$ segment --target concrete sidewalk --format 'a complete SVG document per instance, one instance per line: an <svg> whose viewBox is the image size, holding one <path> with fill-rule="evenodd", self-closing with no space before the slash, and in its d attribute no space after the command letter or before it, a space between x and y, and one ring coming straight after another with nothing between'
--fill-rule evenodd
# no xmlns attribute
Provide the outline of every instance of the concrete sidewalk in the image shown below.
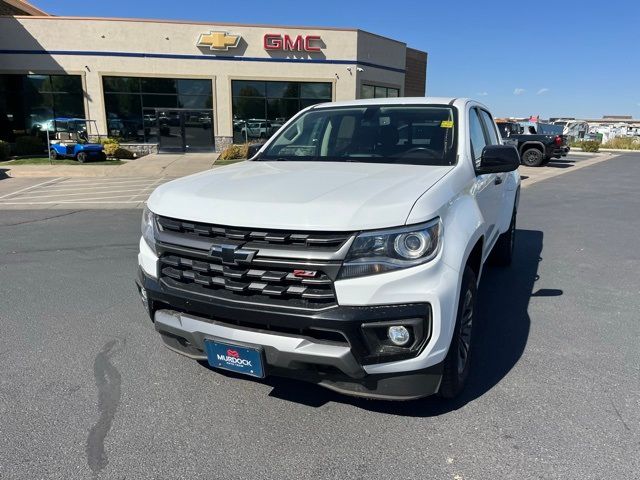
<svg viewBox="0 0 640 480"><path fill-rule="evenodd" d="M41 165L15 165L0 163L0 171L10 177L144 177L180 177L206 170L211 169L220 154L211 152L209 153L170 154L152 154L133 160L127 161L121 165L93 165L89 164L67 165Z"/></svg>

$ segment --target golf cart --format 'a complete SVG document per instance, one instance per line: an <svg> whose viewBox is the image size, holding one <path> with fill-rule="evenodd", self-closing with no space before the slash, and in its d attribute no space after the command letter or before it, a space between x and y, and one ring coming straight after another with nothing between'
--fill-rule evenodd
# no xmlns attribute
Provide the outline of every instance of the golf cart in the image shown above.
<svg viewBox="0 0 640 480"><path fill-rule="evenodd" d="M91 159L99 161L107 160L102 143L90 143L89 136L93 130L99 141L100 137L97 133L97 128L95 120L88 120L80 118L56 118L53 120L54 128L54 139L49 139L49 129L47 129L47 136L49 147L50 160L55 160L65 158L75 158L78 162L83 163Z"/></svg>

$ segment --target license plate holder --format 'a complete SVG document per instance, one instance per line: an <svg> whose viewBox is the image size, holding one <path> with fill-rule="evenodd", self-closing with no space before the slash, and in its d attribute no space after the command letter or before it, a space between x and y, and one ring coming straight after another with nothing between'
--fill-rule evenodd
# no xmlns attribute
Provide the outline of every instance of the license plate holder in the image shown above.
<svg viewBox="0 0 640 480"><path fill-rule="evenodd" d="M204 344L207 355L209 365L214 368L218 368L255 377L260 378L265 378L263 349L260 347L234 344L229 342L210 339L205 339Z"/></svg>

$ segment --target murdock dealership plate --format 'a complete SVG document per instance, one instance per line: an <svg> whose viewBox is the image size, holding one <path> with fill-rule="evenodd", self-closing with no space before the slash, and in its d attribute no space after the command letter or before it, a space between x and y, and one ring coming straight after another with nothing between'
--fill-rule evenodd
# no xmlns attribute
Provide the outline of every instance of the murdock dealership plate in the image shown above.
<svg viewBox="0 0 640 480"><path fill-rule="evenodd" d="M213 340L205 340L204 344L208 359L208 363L215 368L219 368L256 377L264 379L263 357L261 349L236 345L220 342Z"/></svg>

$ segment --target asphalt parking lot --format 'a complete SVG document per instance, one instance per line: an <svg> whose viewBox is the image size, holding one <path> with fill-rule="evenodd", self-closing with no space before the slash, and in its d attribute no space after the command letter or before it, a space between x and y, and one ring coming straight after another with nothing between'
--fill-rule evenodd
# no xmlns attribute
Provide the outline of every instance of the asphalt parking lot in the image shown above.
<svg viewBox="0 0 640 480"><path fill-rule="evenodd" d="M626 154L533 184L521 194L515 262L510 269L488 269L481 282L479 312L481 327L470 384L461 399L449 404L433 398L403 403L358 400L295 381L271 378L259 382L216 371L164 349L143 309L134 286L140 211L135 209L68 210L22 209L0 210L0 326L0 479L171 478L298 478L571 479L636 479L640 470L640 252L638 248L640 155ZM17 195L41 196L39 189Z"/></svg>

